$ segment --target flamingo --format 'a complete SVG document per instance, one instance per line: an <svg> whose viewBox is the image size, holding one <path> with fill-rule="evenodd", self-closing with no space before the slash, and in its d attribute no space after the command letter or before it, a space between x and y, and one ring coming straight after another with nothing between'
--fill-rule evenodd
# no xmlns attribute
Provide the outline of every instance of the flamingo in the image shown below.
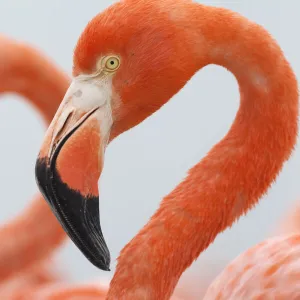
<svg viewBox="0 0 300 300"><path fill-rule="evenodd" d="M11 295L13 290L16 296L27 289L55 282L59 276L50 270L51 261L50 257L60 244L66 239L66 235L43 199L42 194L37 194L30 205L23 213L0 228L1 245L0 254L0 297L4 299L18 299ZM71 80L47 58L31 46L11 39L1 34L0 39L1 48L0 53L0 93L18 93L27 99L43 116L46 122L49 124Z"/></svg>
<svg viewBox="0 0 300 300"><path fill-rule="evenodd" d="M89 261L99 268L106 271L110 270L110 255L100 227L98 180L102 171L106 146L121 133L137 125L156 111L178 92L197 71L210 64L223 66L233 73L237 80L241 97L239 110L227 135L209 151L207 155L190 170L186 178L168 195L162 201L160 206L148 222L120 253L117 266L106 299L169 299L181 275L214 240L217 235L231 225L255 206L277 176L294 149L298 130L298 96L297 81L292 69L277 43L263 27L250 21L238 14L225 9L202 5L186 0L177 1L171 0L125 0L116 3L92 19L81 34L74 52L73 80L46 133L36 164L36 177L39 188L65 231Z"/></svg>
<svg viewBox="0 0 300 300"><path fill-rule="evenodd" d="M204 300L217 299L221 300L230 299L234 300L243 299L270 300L274 299L282 300L286 299L297 300L300 296L300 289L299 280L300 272L299 270L300 234L291 234L289 235L282 235L263 241L240 255L229 264L216 278L209 287L204 297Z"/></svg>
<svg viewBox="0 0 300 300"><path fill-rule="evenodd" d="M61 100L68 87L70 80L67 76L37 50L30 46L24 43L18 42L1 35L0 38L1 49L0 54L0 93L9 93L13 92L21 95L42 114L47 123L50 123ZM43 199L42 195L38 194L33 200L28 208L17 218L0 228L0 237L3 242L0 251L0 281L5 280L13 274L18 273L49 256L62 242L67 237ZM13 233L14 239L10 238ZM14 235L17 231L18 235Z"/></svg>

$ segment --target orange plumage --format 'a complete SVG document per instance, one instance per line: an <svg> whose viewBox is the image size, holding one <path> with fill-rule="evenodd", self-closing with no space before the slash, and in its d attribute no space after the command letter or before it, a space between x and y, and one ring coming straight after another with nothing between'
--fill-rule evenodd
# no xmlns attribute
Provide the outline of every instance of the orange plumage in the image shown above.
<svg viewBox="0 0 300 300"><path fill-rule="evenodd" d="M201 5L185 0L178 1L170 0L125 0L115 4L94 18L87 26L80 37L74 52L73 81L50 128L37 161L36 173L39 187L69 235L85 256L96 266L109 271L110 255L99 225L98 198L95 191L97 178L89 176L92 195L87 195L84 178L79 182L64 176L70 166L77 165L73 159L90 150L88 157L93 158L98 157L99 165L94 165L95 173L102 170L103 164L102 159L107 143L123 132L135 126L156 111L174 96L198 70L210 64L216 64L226 68L234 74L238 83L241 97L239 110L227 135L209 151L207 155L190 170L186 178L168 195L163 199L159 208L144 227L127 245L120 254L116 271L106 298L111 299L169 299L181 275L192 263L214 240L217 234L229 227L242 215L254 207L270 186L291 154L295 145L298 131L298 90L296 78L280 47L264 28L229 10ZM92 131L97 119L101 136L92 146L84 142ZM120 67L114 71L108 70L102 64L104 58L112 56L120 61ZM65 129L66 118L83 111L85 119L79 118L75 120L71 131ZM50 135L53 141L49 145Z"/></svg>

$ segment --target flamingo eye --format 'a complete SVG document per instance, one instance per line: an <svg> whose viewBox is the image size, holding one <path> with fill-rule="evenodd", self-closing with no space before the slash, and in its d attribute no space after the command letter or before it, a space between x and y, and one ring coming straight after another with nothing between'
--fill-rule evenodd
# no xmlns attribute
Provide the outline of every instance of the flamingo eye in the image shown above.
<svg viewBox="0 0 300 300"><path fill-rule="evenodd" d="M102 65L104 70L110 72L116 71L119 68L120 64L120 58L117 56L108 56L103 58Z"/></svg>

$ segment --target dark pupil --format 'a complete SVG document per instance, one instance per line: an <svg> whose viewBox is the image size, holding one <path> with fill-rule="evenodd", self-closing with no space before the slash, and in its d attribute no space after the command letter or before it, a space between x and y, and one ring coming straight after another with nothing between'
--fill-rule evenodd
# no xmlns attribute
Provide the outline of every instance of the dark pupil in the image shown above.
<svg viewBox="0 0 300 300"><path fill-rule="evenodd" d="M113 65L114 65L114 61L110 61L110 64Z"/></svg>

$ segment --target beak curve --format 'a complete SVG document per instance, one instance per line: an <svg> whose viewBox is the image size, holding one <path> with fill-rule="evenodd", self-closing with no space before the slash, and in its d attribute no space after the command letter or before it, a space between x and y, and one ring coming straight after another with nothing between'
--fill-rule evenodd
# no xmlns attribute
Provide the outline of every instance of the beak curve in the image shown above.
<svg viewBox="0 0 300 300"><path fill-rule="evenodd" d="M103 167L104 153L109 137L110 129L112 124L109 87L105 85L100 85L90 81L74 80L67 92L47 132L36 163L35 172L38 186L64 230L79 249L93 265L103 270L110 271L110 254L102 233L100 223L98 182Z"/></svg>

